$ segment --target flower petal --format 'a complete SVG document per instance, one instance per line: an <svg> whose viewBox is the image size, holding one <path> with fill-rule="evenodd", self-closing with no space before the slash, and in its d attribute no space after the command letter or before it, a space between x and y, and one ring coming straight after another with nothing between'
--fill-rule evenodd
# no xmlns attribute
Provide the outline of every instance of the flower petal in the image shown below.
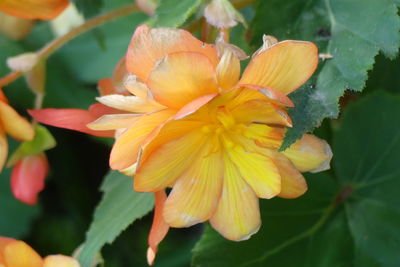
<svg viewBox="0 0 400 267"><path fill-rule="evenodd" d="M148 95L149 89L146 84L143 83L138 81L136 76L132 74L129 74L125 77L124 82L124 87L132 94L141 98L146 99L148 98Z"/></svg>
<svg viewBox="0 0 400 267"><path fill-rule="evenodd" d="M270 127L266 125L260 124L255 124L253 123L243 129L243 135L247 138L254 140L257 145L266 148L275 150L279 148L281 145L284 137L285 129L276 127Z"/></svg>
<svg viewBox="0 0 400 267"><path fill-rule="evenodd" d="M210 60L202 54L193 52L178 52L166 56L154 69L149 76L147 84L149 87L155 100L162 104L172 108L180 109L183 106L201 96L218 92L215 74L215 70Z"/></svg>
<svg viewBox="0 0 400 267"><path fill-rule="evenodd" d="M123 128L128 128L134 124L138 120L139 120L142 115L143 114L112 114L108 115L104 115L93 122L89 123L87 127L93 130L115 130Z"/></svg>
<svg viewBox="0 0 400 267"><path fill-rule="evenodd" d="M29 110L28 113L38 121L45 124L57 127L68 129L85 133L96 136L103 137L114 137L114 131L96 131L89 129L86 125L96 120L98 117L91 112L86 110L76 109L60 109L46 108L48 109L34 110Z"/></svg>
<svg viewBox="0 0 400 267"><path fill-rule="evenodd" d="M215 67L218 61L216 50L213 46L203 43L192 36L192 34L184 30L167 28L157 28L151 29L146 25L142 25L136 29L129 46L126 58L126 64L128 72L137 75L142 82L146 82L149 74L156 64L157 61L165 57L167 54L184 51L191 52L197 52L202 54L208 58Z"/></svg>
<svg viewBox="0 0 400 267"><path fill-rule="evenodd" d="M273 161L267 156L256 153L245 151L241 146L237 146L233 149L229 149L228 152L229 157L235 165L241 176L251 187L254 191L258 197L270 199L279 194L281 190L281 178L278 170Z"/></svg>
<svg viewBox="0 0 400 267"><path fill-rule="evenodd" d="M240 61L238 57L230 50L229 49L225 49L223 54L219 62L216 70L217 74L217 78L219 85L222 89L227 90L235 86L237 83L239 79L240 75Z"/></svg>
<svg viewBox="0 0 400 267"><path fill-rule="evenodd" d="M5 134L1 128L1 124L0 127L0 172L1 172L4 166L5 162L7 158L8 152L8 145L7 138L5 135Z"/></svg>
<svg viewBox="0 0 400 267"><path fill-rule="evenodd" d="M277 196L284 198L296 198L304 194L307 190L307 184L302 174L300 173L289 159L281 153L277 152L272 153L272 158L279 171L281 178L281 191Z"/></svg>
<svg viewBox="0 0 400 267"><path fill-rule="evenodd" d="M155 193L155 208L153 221L149 236L148 242L149 246L147 254L148 265L153 265L156 256L157 250L159 244L165 237L169 229L169 225L165 221L163 217L163 211L165 202L167 197L165 191L163 190Z"/></svg>
<svg viewBox="0 0 400 267"><path fill-rule="evenodd" d="M223 175L222 160L222 156L220 152L209 153L213 148L210 141L192 162L190 162L191 166L179 177L167 199L164 209L164 217L167 223L173 227L188 227L198 223L203 222L209 219L215 210L222 191L222 181Z"/></svg>
<svg viewBox="0 0 400 267"><path fill-rule="evenodd" d="M98 90L101 96L116 94L123 94L123 92L119 92L119 91L113 84L112 80L109 78L103 78L98 81ZM130 92L126 91L124 92L128 93Z"/></svg>
<svg viewBox="0 0 400 267"><path fill-rule="evenodd" d="M47 176L49 167L47 159L44 153L32 155L25 157L19 161L17 163L13 169L11 176L11 187L14 197L19 200L27 204L32 205L36 205L38 198L38 194L43 190L45 185L44 181Z"/></svg>
<svg viewBox="0 0 400 267"><path fill-rule="evenodd" d="M135 96L126 96L118 94L113 94L109 95L103 96L96 98L99 102L109 107L125 111L137 113L146 113L158 111L166 108L166 107L157 103L153 101L149 101L145 99Z"/></svg>
<svg viewBox="0 0 400 267"><path fill-rule="evenodd" d="M190 102L181 108L177 113L174 118L176 120L182 119L187 116L192 114L209 102L217 96L216 92L215 94L211 94L202 96Z"/></svg>
<svg viewBox="0 0 400 267"><path fill-rule="evenodd" d="M255 55L245 70L239 84L251 84L274 89L283 93L288 94L298 88L307 81L317 68L318 62L318 48L312 42L296 41L284 41L276 44L266 50Z"/></svg>
<svg viewBox="0 0 400 267"><path fill-rule="evenodd" d="M160 124L164 122L169 118L175 114L175 112L170 110L164 110L158 112L145 115L141 116L130 128L119 136L116 141L112 149L110 157L110 168L120 170L127 168L136 162L140 147L143 142L152 131Z"/></svg>
<svg viewBox="0 0 400 267"><path fill-rule="evenodd" d="M259 92L266 96L269 101L277 105L280 105L290 107L294 107L294 103L291 101L289 97L282 93L276 90L269 88L255 85L245 84L240 84L239 87L241 87L250 88Z"/></svg>
<svg viewBox="0 0 400 267"><path fill-rule="evenodd" d="M251 187L243 180L239 172L233 163L229 159L225 159L224 169L223 188L222 194L216 211L210 221L213 228L226 238L235 241L246 240L253 234L257 232L261 224L259 209L258 199Z"/></svg>
<svg viewBox="0 0 400 267"><path fill-rule="evenodd" d="M264 100L250 100L244 103L231 111L232 115L234 116L236 121L241 122L248 122L261 123L271 125L292 126L292 122L291 119L285 110L269 102Z"/></svg>
<svg viewBox="0 0 400 267"><path fill-rule="evenodd" d="M2 124L3 130L14 138L18 140L28 141L33 139L34 135L34 130L30 123L26 119L21 116L10 106L4 102L0 101L0 123Z"/></svg>
<svg viewBox="0 0 400 267"><path fill-rule="evenodd" d="M0 3L0 10L11 15L22 18L31 19L39 19L48 20L53 19L59 15L68 5L69 1L67 0L17 0L19 1L11 0L2 0Z"/></svg>
<svg viewBox="0 0 400 267"><path fill-rule="evenodd" d="M301 139L296 142L286 150L282 152L286 157L288 157L297 169L302 172L317 172L329 169L330 167L330 161L333 155L330 147L328 143L324 140L320 139L315 136L309 134L305 134Z"/></svg>
<svg viewBox="0 0 400 267"><path fill-rule="evenodd" d="M13 240L6 245L3 251L3 255L5 264L5 266L20 267L42 267L43 261L39 254L36 252L28 245L24 241Z"/></svg>
<svg viewBox="0 0 400 267"><path fill-rule="evenodd" d="M161 190L172 184L186 171L198 154L207 137L201 133L194 131L162 145L156 149L139 164L135 177L134 184L135 191L146 192L153 192Z"/></svg>
<svg viewBox="0 0 400 267"><path fill-rule="evenodd" d="M80 266L79 262L75 259L74 258L62 255L49 255L51 256L47 256L44 260L43 267L80 267Z"/></svg>

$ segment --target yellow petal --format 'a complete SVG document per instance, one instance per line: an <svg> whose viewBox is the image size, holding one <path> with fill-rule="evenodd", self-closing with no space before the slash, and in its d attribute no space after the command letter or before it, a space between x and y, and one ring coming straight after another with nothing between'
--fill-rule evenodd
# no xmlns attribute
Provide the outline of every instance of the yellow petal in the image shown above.
<svg viewBox="0 0 400 267"><path fill-rule="evenodd" d="M329 169L330 167L330 161L333 155L331 149L329 145L326 141L309 134L305 134L301 139L296 142L282 153L291 160L291 161L298 170L302 172L317 172Z"/></svg>
<svg viewBox="0 0 400 267"><path fill-rule="evenodd" d="M170 54L163 59L150 74L147 83L155 100L160 103L169 107L178 109L190 102L201 96L218 92L215 74L215 70L210 60L202 54L193 52L178 52L176 53Z"/></svg>
<svg viewBox="0 0 400 267"><path fill-rule="evenodd" d="M136 191L145 192L153 192L161 190L175 182L189 167L200 151L206 139L206 137L200 133L194 131L160 146L151 153L145 160L141 160L136 173L134 183L134 187Z"/></svg>
<svg viewBox="0 0 400 267"><path fill-rule="evenodd" d="M5 132L10 135L14 138L18 140L28 141L33 139L34 135L34 130L31 125L26 119L21 116L10 106L3 102L0 102L0 122L2 125Z"/></svg>
<svg viewBox="0 0 400 267"><path fill-rule="evenodd" d="M131 126L141 118L142 114L112 114L108 115L104 115L93 122L87 125L87 127L93 130L114 130L122 128L128 128Z"/></svg>
<svg viewBox="0 0 400 267"><path fill-rule="evenodd" d="M96 98L99 102L107 106L121 110L130 112L139 113L146 113L158 111L167 108L153 101L149 101L145 99L135 96L127 96L116 94L111 95L107 95Z"/></svg>
<svg viewBox="0 0 400 267"><path fill-rule="evenodd" d="M127 71L137 76L141 81L146 83L149 74L156 64L156 62L163 58L168 54L183 51L200 53L208 58L211 62L213 66L216 66L218 61L216 50L212 45L208 45L193 37L192 34L184 30L167 28L156 28L152 29L145 25L141 25L136 30L129 46L126 58Z"/></svg>
<svg viewBox="0 0 400 267"><path fill-rule="evenodd" d="M296 198L304 194L307 190L307 184L303 176L296 168L291 162L288 158L281 153L277 152L272 152L272 158L279 171L281 178L281 191L278 196L284 198Z"/></svg>
<svg viewBox="0 0 400 267"><path fill-rule="evenodd" d="M166 201L164 209L164 217L167 223L173 227L188 227L201 222L208 220L215 210L217 204L222 190L222 181L223 173L221 153L219 152L210 153L212 143L210 142L203 147L203 151L190 163L191 165L183 175L179 177Z"/></svg>
<svg viewBox="0 0 400 267"><path fill-rule="evenodd" d="M146 99L147 99L149 90L146 84L142 83L137 80L137 76L136 76L132 74L127 74L129 75L126 75L123 82L124 86L124 88L134 95L141 98Z"/></svg>
<svg viewBox="0 0 400 267"><path fill-rule="evenodd" d="M251 124L243 129L243 136L250 139L254 140L256 144L262 147L275 150L281 146L282 141L284 137L285 129L276 127L270 127L266 125L258 124Z"/></svg>
<svg viewBox="0 0 400 267"><path fill-rule="evenodd" d="M8 145L7 138L4 133L2 129L0 124L0 174L4 166L5 162L7 158L8 152Z"/></svg>
<svg viewBox="0 0 400 267"><path fill-rule="evenodd" d="M270 199L279 194L281 190L281 178L278 169L270 158L263 155L246 151L240 146L236 146L236 147L227 151L229 157L235 165L243 179L249 184L254 191L258 197Z"/></svg>
<svg viewBox="0 0 400 267"><path fill-rule="evenodd" d="M239 172L232 162L228 159L225 159L224 169L223 188L222 194L215 213L210 220L212 226L222 235L226 238L235 241L246 240L253 234L257 232L261 224L259 209L258 199L251 187L243 180Z"/></svg>
<svg viewBox="0 0 400 267"><path fill-rule="evenodd" d="M158 112L142 116L130 128L118 137L112 149L110 157L110 168L120 170L127 168L136 162L139 150L142 143L153 130L160 124L164 122L169 118L175 114L175 112L170 110L164 110Z"/></svg>
<svg viewBox="0 0 400 267"><path fill-rule="evenodd" d="M244 72L239 84L249 84L261 86L277 90L285 94L288 94L298 88L307 81L314 72L317 67L318 61L318 48L312 42L296 41L284 41L278 43L254 56Z"/></svg>
<svg viewBox="0 0 400 267"><path fill-rule="evenodd" d="M217 72L217 78L219 85L222 89L227 90L235 86L237 83L239 79L240 73L240 61L232 51L228 49L225 49L216 70Z"/></svg>
<svg viewBox="0 0 400 267"><path fill-rule="evenodd" d="M74 258L62 255L50 255L52 256L47 256L44 261L43 267L80 267L80 265L77 260L74 259Z"/></svg>
<svg viewBox="0 0 400 267"><path fill-rule="evenodd" d="M235 120L239 122L250 123L250 122L267 124L271 125L292 126L292 122L289 116L285 110L269 102L264 100L257 100L250 100L244 103L231 111L231 112L235 118Z"/></svg>
<svg viewBox="0 0 400 267"><path fill-rule="evenodd" d="M7 244L3 251L5 262L5 266L16 267L42 267L43 261L39 254L36 252L28 245L24 242L15 240Z"/></svg>
<svg viewBox="0 0 400 267"><path fill-rule="evenodd" d="M59 15L68 5L69 0L7 0L0 0L0 10L11 15L22 18L31 19L39 19L48 20L53 19Z"/></svg>

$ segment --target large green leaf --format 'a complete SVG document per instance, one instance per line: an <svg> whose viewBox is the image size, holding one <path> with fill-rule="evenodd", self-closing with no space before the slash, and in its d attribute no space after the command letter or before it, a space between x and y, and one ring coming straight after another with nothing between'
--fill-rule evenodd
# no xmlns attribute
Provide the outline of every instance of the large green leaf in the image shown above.
<svg viewBox="0 0 400 267"><path fill-rule="evenodd" d="M400 28L400 20L397 14L398 10L394 0L301 0L296 1L284 0L270 0L266 1L260 0L257 5L256 14L253 25L255 43L261 42L261 37L263 33L275 35L279 39L297 39L314 41L319 45L321 53L327 53L334 55L332 59L321 62L319 71L312 84L302 88L291 95L297 107L290 112L295 126L290 129L283 144L283 148L287 147L306 132L310 131L320 123L325 117L336 118L339 112L338 101L346 89L359 91L363 89L368 76L366 72L373 67L375 56L381 51L386 55L392 58L396 55L400 42L399 32Z"/></svg>
<svg viewBox="0 0 400 267"><path fill-rule="evenodd" d="M180 26L197 10L201 3L201 0L184 0L186 1L178 0L160 0L160 3L150 24L155 27L173 27L175 28Z"/></svg>
<svg viewBox="0 0 400 267"><path fill-rule="evenodd" d="M224 239L209 227L194 249L193 266L276 266L289 267L293 266L326 267L386 267L397 266L400 261L399 247L400 241L400 196L398 192L400 185L400 166L398 162L400 155L400 116L400 98L380 93L371 95L348 108L338 131L335 135L333 149L335 157L334 168L336 175L335 179L326 173L307 175L310 190L304 196L296 200L287 200L277 199L262 201L262 211L263 225L258 233L249 240L242 242L231 242Z"/></svg>
<svg viewBox="0 0 400 267"><path fill-rule="evenodd" d="M148 193L139 193L134 191L132 187L132 179L115 171L110 171L102 184L101 189L104 193L103 197L96 209L92 223L86 235L86 240L79 258L80 261L83 266L89 266L93 258L106 243L112 243L117 236L136 220L142 217L152 210L154 203L152 194Z"/></svg>

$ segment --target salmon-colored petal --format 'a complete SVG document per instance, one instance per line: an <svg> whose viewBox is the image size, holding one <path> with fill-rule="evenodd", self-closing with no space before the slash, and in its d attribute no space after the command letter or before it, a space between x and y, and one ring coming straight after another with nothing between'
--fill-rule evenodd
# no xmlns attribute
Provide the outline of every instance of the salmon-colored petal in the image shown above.
<svg viewBox="0 0 400 267"><path fill-rule="evenodd" d="M145 192L153 192L161 190L168 186L172 185L189 167L197 156L207 137L200 133L195 131L187 134L177 139L171 141L162 145L156 149L144 160L140 162L135 176L134 187L136 191Z"/></svg>
<svg viewBox="0 0 400 267"><path fill-rule="evenodd" d="M251 84L274 89L283 93L288 94L301 86L309 79L316 69L318 64L318 49L315 44L310 42L298 41L284 41L278 43L267 49L255 55L245 70L239 83L242 84Z"/></svg>
<svg viewBox="0 0 400 267"><path fill-rule="evenodd" d="M81 132L96 136L103 137L114 137L114 131L96 131L89 129L86 125L96 120L98 117L92 113L86 110L76 109L60 109L46 108L48 109L34 110L28 110L29 114L39 122L49 125Z"/></svg>
<svg viewBox="0 0 400 267"><path fill-rule="evenodd" d="M182 119L187 116L192 114L198 110L200 108L209 102L218 95L215 93L216 94L211 94L202 96L190 102L181 108L177 113L174 118L174 119L179 120L177 119Z"/></svg>
<svg viewBox="0 0 400 267"><path fill-rule="evenodd" d="M88 111L96 117L100 117L106 114L118 114L125 113L120 110L109 107L100 103L95 103L97 104L93 104L89 107Z"/></svg>
<svg viewBox="0 0 400 267"><path fill-rule="evenodd" d="M31 19L39 19L48 20L53 19L59 15L68 5L69 1L67 0L0 0L0 10L11 15L22 18Z"/></svg>
<svg viewBox="0 0 400 267"><path fill-rule="evenodd" d="M294 107L294 103L292 102L288 96L281 92L270 88L255 85L245 84L240 84L239 87L241 87L250 88L259 92L266 96L268 100L273 103L279 105L290 107Z"/></svg>
<svg viewBox="0 0 400 267"><path fill-rule="evenodd" d="M8 145L7 138L0 125L0 172L1 172L3 168L7 158L8 152Z"/></svg>
<svg viewBox="0 0 400 267"><path fill-rule="evenodd" d="M142 115L143 114L113 114L109 115L104 115L95 121L88 124L87 127L93 130L116 130L122 128L128 128L134 124L138 120L139 120Z"/></svg>
<svg viewBox="0 0 400 267"><path fill-rule="evenodd" d="M30 155L25 157L19 161L17 163L14 167L11 176L11 187L14 197L19 200L29 205L36 205L38 198L38 194L43 190L45 185L44 181L47 176L49 168L48 162L45 154L41 153L40 154Z"/></svg>
<svg viewBox="0 0 400 267"><path fill-rule="evenodd" d="M5 264L4 251L8 244L12 242L16 242L16 240L14 239L0 236L0 264L6 265Z"/></svg>
<svg viewBox="0 0 400 267"><path fill-rule="evenodd" d="M217 65L218 59L216 49L211 45L206 44L194 38L190 32L181 29L161 28L150 29L147 25L142 25L136 29L136 30L129 45L126 57L127 71L137 76L142 82L146 82L149 74L156 64L157 61L163 58L168 54L176 52L180 52L184 51L189 52L195 52L200 53L207 57L215 67Z"/></svg>
<svg viewBox="0 0 400 267"><path fill-rule="evenodd" d="M4 249L3 254L4 259L5 263L5 266L16 267L42 267L43 261L39 254L36 252L28 245L25 242L16 240L8 243Z"/></svg>
<svg viewBox="0 0 400 267"><path fill-rule="evenodd" d="M225 159L224 170L223 189L222 194L215 213L210 220L212 226L222 235L226 238L235 241L246 240L253 234L257 232L261 224L258 199L251 187L243 180L239 172L235 166L229 159Z"/></svg>
<svg viewBox="0 0 400 267"><path fill-rule="evenodd" d="M305 134L301 139L296 142L282 153L291 160L291 161L298 170L302 172L317 172L329 169L330 167L330 161L333 155L330 147L328 143L324 140L320 139L315 136L309 134Z"/></svg>
<svg viewBox="0 0 400 267"><path fill-rule="evenodd" d="M4 94L1 88L0 89L0 101L5 103L8 104L9 103L8 100Z"/></svg>
<svg viewBox="0 0 400 267"><path fill-rule="evenodd" d="M229 49L225 49L225 50L216 69L217 74L217 78L219 86L224 90L228 90L236 85L239 79L240 75L240 61L238 57L230 50Z"/></svg>
<svg viewBox="0 0 400 267"><path fill-rule="evenodd" d="M113 81L109 78L102 78L104 79L100 79L98 83L98 90L101 96L116 94L120 94L127 95L130 93L126 90L122 91L118 89L118 88L114 86Z"/></svg>
<svg viewBox="0 0 400 267"><path fill-rule="evenodd" d="M147 253L147 259L149 265L153 265L156 255L158 246L165 237L169 229L169 225L164 221L163 214L164 204L167 198L167 196L164 190L155 193L155 208L153 221L149 236L148 242L149 246Z"/></svg>
<svg viewBox="0 0 400 267"><path fill-rule="evenodd" d="M110 157L110 168L120 170L127 168L136 162L137 158L141 145L148 135L160 124L164 122L175 114L175 112L171 110L165 110L150 114L142 116L126 131L118 137L112 149Z"/></svg>
<svg viewBox="0 0 400 267"><path fill-rule="evenodd" d="M213 149L211 141L208 144L203 146L202 150L194 160L190 164L192 165L178 179L169 195L164 208L164 217L167 223L173 227L188 227L201 222L208 220L214 212L222 191L223 166L222 155L220 152L209 153Z"/></svg>
<svg viewBox="0 0 400 267"><path fill-rule="evenodd" d="M80 266L79 262L75 259L71 257L62 255L49 255L51 256L47 256L44 260L43 267L80 267Z"/></svg>
<svg viewBox="0 0 400 267"><path fill-rule="evenodd" d="M253 122L256 123L261 123L271 125L278 125L292 127L292 122L289 116L285 110L269 102L264 100L257 100L250 100L244 103L231 111L232 115L234 116L236 121L240 122L249 123Z"/></svg>
<svg viewBox="0 0 400 267"><path fill-rule="evenodd" d="M107 106L117 109L130 112L139 113L146 113L158 111L166 108L165 106L161 105L156 102L147 100L136 96L127 96L116 94L111 94L113 95L108 95L96 98L99 102Z"/></svg>
<svg viewBox="0 0 400 267"><path fill-rule="evenodd" d="M28 141L33 139L34 135L34 130L31 124L24 118L17 113L12 107L5 103L0 101L0 123L2 124L3 130L14 138L18 140Z"/></svg>
<svg viewBox="0 0 400 267"><path fill-rule="evenodd" d="M155 68L150 74L147 83L155 100L162 104L172 108L180 109L183 106L201 96L216 93L218 92L214 66L208 58L202 54L193 52L177 52L166 56Z"/></svg>
<svg viewBox="0 0 400 267"><path fill-rule="evenodd" d="M271 150L271 155L273 160L279 171L281 178L281 191L277 196L284 198L296 198L304 194L307 190L307 184L302 174L300 173L289 159L281 153L277 152L272 152Z"/></svg>
<svg viewBox="0 0 400 267"><path fill-rule="evenodd" d="M228 152L229 158L236 167L240 174L243 178L251 187L254 191L258 197L263 198L269 199L274 197L280 193L281 189L281 178L278 170L276 166L272 160L267 156L247 151L245 151L242 147L238 146L233 149L229 149Z"/></svg>
<svg viewBox="0 0 400 267"><path fill-rule="evenodd" d="M126 71L125 57L122 57L116 65L113 72L111 79L112 84L116 89L117 93L129 95L129 93L126 89L124 85L124 82L125 78L128 74L127 69Z"/></svg>

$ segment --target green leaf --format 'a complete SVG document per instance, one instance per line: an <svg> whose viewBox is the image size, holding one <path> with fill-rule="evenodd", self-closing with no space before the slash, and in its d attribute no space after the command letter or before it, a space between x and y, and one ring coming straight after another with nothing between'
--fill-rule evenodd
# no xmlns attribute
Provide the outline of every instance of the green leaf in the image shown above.
<svg viewBox="0 0 400 267"><path fill-rule="evenodd" d="M150 23L151 26L156 27L171 27L176 28L182 25L190 16L194 14L201 4L201 0L184 0L186 1L178 0L160 0L160 3L156 10L155 14Z"/></svg>
<svg viewBox="0 0 400 267"><path fill-rule="evenodd" d="M106 177L101 187L101 191L104 193L101 201L98 205L94 214L94 218L86 235L86 240L79 258L80 261L83 266L89 266L93 258L106 243L111 244L117 236L136 220L142 217L151 211L154 204L153 195L149 193L139 193L134 191L132 185L132 179L116 171L110 171Z"/></svg>
<svg viewBox="0 0 400 267"><path fill-rule="evenodd" d="M306 132L312 130L321 123L324 118L336 118L339 112L338 101L346 89L361 91L364 87L368 76L366 72L373 67L375 57L380 51L390 58L395 57L400 43L400 21L395 1L387 0L307 0L293 1L271 0L269 1L258 1L255 18L253 23L254 31L254 41L260 43L262 34L265 33L274 35L279 39L297 39L314 41L319 45L320 53L327 53L334 55L332 59L321 62L318 73L313 81L312 89L305 86L291 95L297 107L290 111L294 126L288 133L282 148L286 148Z"/></svg>
<svg viewBox="0 0 400 267"><path fill-rule="evenodd" d="M274 266L289 267L294 266L323 267L386 267L397 266L400 261L398 250L400 235L398 229L400 225L400 196L397 191L400 186L400 166L398 162L400 155L400 134L398 130L400 123L400 97L381 93L371 95L348 108L334 137L335 179L326 173L308 175L309 190L305 195L295 200L274 199L261 201L261 207L263 224L259 232L248 241L234 242L226 240L209 227L207 229L193 251L193 266Z"/></svg>
<svg viewBox="0 0 400 267"><path fill-rule="evenodd" d="M24 142L16 149L8 161L7 164L8 167L12 166L18 162L22 158L26 156L40 153L50 149L56 146L56 142L54 138L48 130L44 126L38 125L35 128L35 135L33 140Z"/></svg>
<svg viewBox="0 0 400 267"><path fill-rule="evenodd" d="M103 0L73 0L78 10L83 14L85 18L89 18L99 13L103 4Z"/></svg>

